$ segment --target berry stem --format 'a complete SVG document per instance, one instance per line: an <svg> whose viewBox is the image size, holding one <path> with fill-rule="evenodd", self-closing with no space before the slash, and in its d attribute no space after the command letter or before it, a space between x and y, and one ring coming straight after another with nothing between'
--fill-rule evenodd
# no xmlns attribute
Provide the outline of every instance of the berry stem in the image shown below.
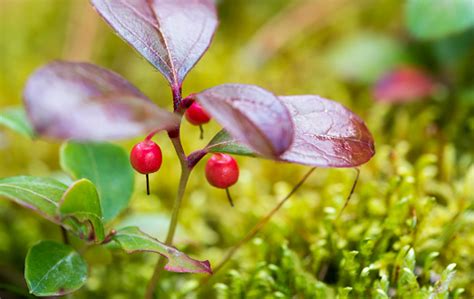
<svg viewBox="0 0 474 299"><path fill-rule="evenodd" d="M147 195L150 195L150 191L149 178L149 174L146 174L146 185Z"/></svg>
<svg viewBox="0 0 474 299"><path fill-rule="evenodd" d="M145 140L149 141L150 140L155 136L153 135L156 135L159 131L160 130L155 130L153 131L149 134L146 136Z"/></svg>
<svg viewBox="0 0 474 299"><path fill-rule="evenodd" d="M199 125L200 133L200 139L202 140L204 137L204 130L202 125Z"/></svg>
<svg viewBox="0 0 474 299"><path fill-rule="evenodd" d="M179 212L189 178L192 168L188 166L187 158L184 152L180 137L179 128L176 130L170 138L180 161L181 167L181 175L176 199L173 206L172 214L165 243L168 245L172 245L178 221ZM154 272L148 284L146 291L145 298L148 299L152 299L158 282L161 271L162 271L166 261L166 259L161 256L159 256Z"/></svg>
<svg viewBox="0 0 474 299"><path fill-rule="evenodd" d="M226 194L228 199L231 206L232 207L234 207L234 204L230 193L229 188L224 189L226 190Z"/></svg>

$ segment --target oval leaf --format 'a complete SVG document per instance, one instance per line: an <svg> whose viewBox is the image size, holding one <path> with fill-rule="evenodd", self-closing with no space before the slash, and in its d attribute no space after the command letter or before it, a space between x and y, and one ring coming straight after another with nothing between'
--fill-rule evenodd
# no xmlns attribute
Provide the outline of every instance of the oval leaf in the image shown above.
<svg viewBox="0 0 474 299"><path fill-rule="evenodd" d="M124 250L129 253L140 252L154 252L160 254L169 260L165 267L167 271L175 272L198 273L205 273L212 274L211 267L209 261L198 261L191 258L173 247L169 246L146 234L141 231L136 227L128 227L120 230L114 235L113 240L117 242L122 248Z"/></svg>
<svg viewBox="0 0 474 299"><path fill-rule="evenodd" d="M60 154L60 163L62 168L76 179L86 178L93 182L96 187L99 194L103 217L105 221L111 220L127 207L133 191L134 177L130 164L128 155L124 149L119 146L108 143L89 143L67 142L62 146Z"/></svg>
<svg viewBox="0 0 474 299"><path fill-rule="evenodd" d="M120 139L138 136L159 129L169 129L175 127L179 122L177 116L156 106L136 88L127 81L117 74L92 64L55 61L39 69L29 78L24 91L24 99L30 119L36 131L41 135L61 139L94 140Z"/></svg>
<svg viewBox="0 0 474 299"><path fill-rule="evenodd" d="M285 96L279 97L287 107L292 116L295 127L295 138L291 148L281 156L281 160L289 162L319 167L355 167L368 161L375 153L373 137L362 120L356 115L340 104L314 95L304 95L300 96Z"/></svg>
<svg viewBox="0 0 474 299"><path fill-rule="evenodd" d="M68 187L62 183L50 178L44 178L24 176L17 177L13 177L0 179L0 195L12 200L17 203L27 208L34 210L47 219L55 223L60 224L60 218L57 212L60 200L62 196Z"/></svg>
<svg viewBox="0 0 474 299"><path fill-rule="evenodd" d="M338 103L315 96L287 96L280 98L289 109L295 124L295 141L288 151L275 159L300 164L322 167L353 167L367 162L375 153L373 139L370 133L361 119L353 113ZM223 129L214 137L204 150L208 152L218 152L248 156L259 156L250 149L238 141Z"/></svg>
<svg viewBox="0 0 474 299"><path fill-rule="evenodd" d="M19 107L10 107L0 112L0 124L1 124L27 137L32 138L34 137L34 131L31 125L28 120L27 116L23 108Z"/></svg>
<svg viewBox="0 0 474 299"><path fill-rule="evenodd" d="M448 35L468 29L474 25L474 4L472 0L458 0L454 1L450 0L409 0L406 6L406 19L408 28L413 35L421 39L429 39L442 38Z"/></svg>
<svg viewBox="0 0 474 299"><path fill-rule="evenodd" d="M218 23L215 6L213 0L119 0L115 1L105 0L91 0L94 7L116 32L142 55L165 76L172 86L179 87L187 74L208 48Z"/></svg>
<svg viewBox="0 0 474 299"><path fill-rule="evenodd" d="M193 96L204 108L213 117L234 137L241 142L247 145L256 152L265 157L277 157L287 150L293 140L294 132L289 112L283 103L274 95L268 91L257 86L240 84L224 84L206 90Z"/></svg>
<svg viewBox="0 0 474 299"><path fill-rule="evenodd" d="M377 101L386 102L392 102L396 103L403 102L408 102L425 98L428 96L432 95L435 90L435 83L426 73L414 67L404 66L406 67L400 67L390 72L381 78L376 84L373 91L374 97Z"/></svg>
<svg viewBox="0 0 474 299"><path fill-rule="evenodd" d="M77 235L83 239L93 240L98 243L104 240L104 232L100 202L98 194L94 184L86 179L82 179L73 183L64 194L61 200L59 210L63 219L63 223Z"/></svg>
<svg viewBox="0 0 474 299"><path fill-rule="evenodd" d="M87 265L83 259L72 247L52 241L41 241L30 248L26 257L25 266L25 279L31 294L38 296L61 296L75 291L82 287L85 283L87 278Z"/></svg>

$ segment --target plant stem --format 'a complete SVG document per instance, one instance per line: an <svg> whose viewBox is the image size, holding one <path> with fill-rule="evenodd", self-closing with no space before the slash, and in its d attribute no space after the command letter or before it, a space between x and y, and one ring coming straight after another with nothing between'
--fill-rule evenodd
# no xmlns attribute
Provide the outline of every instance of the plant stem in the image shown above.
<svg viewBox="0 0 474 299"><path fill-rule="evenodd" d="M232 207L234 207L234 205L231 194L230 193L229 188L227 188L225 189L226 193L229 203L231 206Z"/></svg>
<svg viewBox="0 0 474 299"><path fill-rule="evenodd" d="M64 227L60 226L63 242L65 244L69 244L69 240L66 229Z"/></svg>
<svg viewBox="0 0 474 299"><path fill-rule="evenodd" d="M354 180L354 182L352 186L349 194L345 201L344 205L343 206L339 212L336 218L336 220L338 220L347 206L348 206L350 199L351 199L357 185L359 178L360 172L359 168L354 168L356 171L356 176Z"/></svg>
<svg viewBox="0 0 474 299"><path fill-rule="evenodd" d="M261 231L261 230L281 208L291 197L304 183L314 171L317 168L311 168L283 199L264 217L247 233L247 235L243 238L230 249L225 256L217 266L213 268L213 276L209 276L202 279L200 285L196 289L206 284L218 271L222 269L225 264L233 257L239 248L255 237L256 234Z"/></svg>
<svg viewBox="0 0 474 299"><path fill-rule="evenodd" d="M183 199L187 183L192 169L188 165L186 156L183 149L178 128L177 137L170 137L181 164L181 176L180 180L176 199L173 206L172 214L170 223L165 243L168 245L172 245L173 240L176 230L181 203ZM148 284L146 291L145 298L148 299L152 299L158 282L159 276L165 264L166 260L161 256L159 256L154 272Z"/></svg>
<svg viewBox="0 0 474 299"><path fill-rule="evenodd" d="M179 217L179 211L186 187L189 177L190 173L190 169L183 169L180 180L178 192L176 200L175 200L172 212L171 220L168 231L166 241L165 241L167 245L171 245L172 244L177 225L178 215ZM160 258L164 260L162 257Z"/></svg>

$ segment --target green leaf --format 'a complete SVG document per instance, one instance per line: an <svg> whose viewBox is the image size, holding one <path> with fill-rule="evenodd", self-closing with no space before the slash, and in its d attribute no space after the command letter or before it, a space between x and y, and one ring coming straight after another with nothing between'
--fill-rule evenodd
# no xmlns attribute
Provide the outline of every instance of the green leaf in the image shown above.
<svg viewBox="0 0 474 299"><path fill-rule="evenodd" d="M410 248L405 256L403 266L413 271L415 270L416 262L415 256L415 252L413 248Z"/></svg>
<svg viewBox="0 0 474 299"><path fill-rule="evenodd" d="M442 64L444 68L449 68L453 71L461 73L464 68L468 69L469 67L470 55L474 45L474 26L472 28L461 33L452 35L442 39L437 40L432 44L433 48L433 53L438 61Z"/></svg>
<svg viewBox="0 0 474 299"><path fill-rule="evenodd" d="M61 197L67 189L67 186L53 179L45 178L22 176L18 177L13 177L0 179L0 195L9 199L23 206L34 210L47 219L55 223L60 224L60 218L57 211Z"/></svg>
<svg viewBox="0 0 474 299"><path fill-rule="evenodd" d="M222 130L217 133L205 148L208 152L217 153L223 153L239 155L248 156L257 156L254 152L244 145L243 145L238 142L225 130Z"/></svg>
<svg viewBox="0 0 474 299"><path fill-rule="evenodd" d="M171 247L144 233L136 227L128 227L120 230L114 235L112 240L116 241L120 245L122 249L129 253L140 252L154 252L160 254L169 260L165 267L165 270L173 272L202 273L206 273L211 274L212 272L209 261L198 261L191 258L173 247Z"/></svg>
<svg viewBox="0 0 474 299"><path fill-rule="evenodd" d="M337 298L340 299L346 299L350 298L350 293L352 292L353 288L351 287L343 287L345 288L340 287L339 289L338 287L338 293Z"/></svg>
<svg viewBox="0 0 474 299"><path fill-rule="evenodd" d="M328 62L330 67L340 76L346 79L368 84L374 83L383 75L398 65L406 62L408 58L402 46L398 41L386 36L367 32L348 37L337 44L330 52L328 56Z"/></svg>
<svg viewBox="0 0 474 299"><path fill-rule="evenodd" d="M29 289L31 293L37 296L59 296L73 292L83 286L87 278L87 265L80 255L71 247L66 245L51 241L41 241L29 249L26 257L25 266L25 278Z"/></svg>
<svg viewBox="0 0 474 299"><path fill-rule="evenodd" d="M99 242L104 241L104 231L101 208L98 193L93 183L86 179L81 179L81 180L74 182L64 194L60 206L60 212L63 218L63 222L80 237Z"/></svg>
<svg viewBox="0 0 474 299"><path fill-rule="evenodd" d="M44 178L24 176L15 177L0 179L0 195L35 211L45 218L70 230L81 238L86 238L100 242L104 239L104 232L99 198L94 185L89 181L85 179L81 180L75 182L69 187L58 181L50 178Z"/></svg>
<svg viewBox="0 0 474 299"><path fill-rule="evenodd" d="M380 289L376 289L374 292L373 298L376 299L389 299L389 297L384 290Z"/></svg>
<svg viewBox="0 0 474 299"><path fill-rule="evenodd" d="M408 0L406 7L406 19L408 28L412 35L421 39L439 39L454 33L460 32L474 26L474 4L472 0Z"/></svg>
<svg viewBox="0 0 474 299"><path fill-rule="evenodd" d="M26 113L24 109L20 107L10 107L0 112L0 124L1 124L27 137L33 138L35 134L33 129L31 125L28 120Z"/></svg>
<svg viewBox="0 0 474 299"><path fill-rule="evenodd" d="M415 275L410 269L405 267L400 270L398 281L398 286L399 294L400 298L412 298L412 296L415 292L419 290L419 286L417 281L417 277Z"/></svg>
<svg viewBox="0 0 474 299"><path fill-rule="evenodd" d="M377 299L389 299L389 297L387 293L389 289L389 283L387 275L383 274L379 274L381 275L380 280L376 280L372 289L372 298Z"/></svg>
<svg viewBox="0 0 474 299"><path fill-rule="evenodd" d="M446 269L442 272L440 280L436 282L435 287L435 293L438 297L435 298L448 298L449 296L449 288L451 284L456 272L455 268L456 264L453 263L448 265Z"/></svg>
<svg viewBox="0 0 474 299"><path fill-rule="evenodd" d="M60 158L60 163L62 168L76 179L86 178L94 183L99 193L104 221L108 221L112 219L127 207L133 191L134 177L132 169L130 165L128 155L124 149L116 145L108 143L80 143L71 141L64 144L61 149Z"/></svg>

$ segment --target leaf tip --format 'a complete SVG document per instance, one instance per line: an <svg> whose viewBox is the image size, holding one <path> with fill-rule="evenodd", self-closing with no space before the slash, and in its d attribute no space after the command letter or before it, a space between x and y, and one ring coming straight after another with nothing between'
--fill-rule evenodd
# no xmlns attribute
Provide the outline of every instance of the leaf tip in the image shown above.
<svg viewBox="0 0 474 299"><path fill-rule="evenodd" d="M165 265L164 269L167 271L181 273L206 273L210 275L214 274L213 273L211 265L209 261L205 260L206 261L194 261L196 266L196 267L192 269L190 268L179 266L172 263L169 263Z"/></svg>
<svg viewBox="0 0 474 299"><path fill-rule="evenodd" d="M210 262L208 261L210 260L204 260L206 261L202 261L201 263L204 267L205 268L205 272L209 274L210 275L214 274L213 273Z"/></svg>

